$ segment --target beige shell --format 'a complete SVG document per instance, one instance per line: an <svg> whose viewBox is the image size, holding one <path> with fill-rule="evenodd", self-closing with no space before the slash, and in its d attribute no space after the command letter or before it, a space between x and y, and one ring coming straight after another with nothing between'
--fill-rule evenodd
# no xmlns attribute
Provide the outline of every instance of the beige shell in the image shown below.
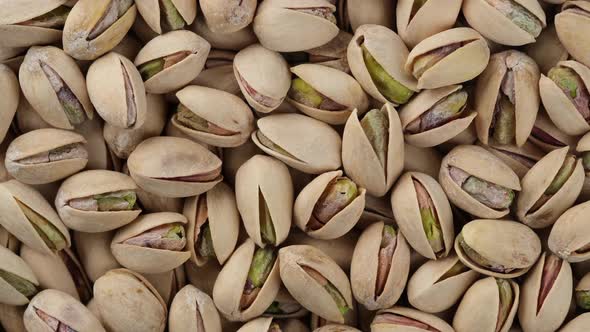
<svg viewBox="0 0 590 332"><path fill-rule="evenodd" d="M173 180L177 177L189 176L199 172L209 172L221 167L221 160L201 145L184 138L168 137L152 137L139 144L129 157L128 164L130 174L140 188L154 194L166 197L187 197L200 194L210 189L224 178L220 176L211 181L199 182L186 182Z"/></svg>
<svg viewBox="0 0 590 332"><path fill-rule="evenodd" d="M79 260L83 267L89 279L94 282L103 275L110 270L120 268L121 266L116 260L111 251L110 245L115 232L111 231L111 232L90 233L78 232L74 232L73 235L76 251L79 256Z"/></svg>
<svg viewBox="0 0 590 332"><path fill-rule="evenodd" d="M570 146L571 151L575 148L578 139L576 137L568 135L557 128L546 114L545 112L539 112L529 140L534 144L544 151L548 152L564 146ZM558 145L545 140L536 133L536 131L542 131L554 139L560 143Z"/></svg>
<svg viewBox="0 0 590 332"><path fill-rule="evenodd" d="M473 79L483 72L488 63L490 55L489 47L483 37L475 30L468 28L454 28L436 34L423 40L409 53L405 66L406 72L412 72L413 66L416 58L429 52L445 46L457 43L467 43L442 59L424 72L424 73L418 80L417 89L432 89L454 84L458 84Z"/></svg>
<svg viewBox="0 0 590 332"><path fill-rule="evenodd" d="M320 7L335 10L335 6L327 0L305 0L294 3L289 0L270 0L262 3L258 6L257 13L253 22L253 29L261 44L269 49L281 52L292 52L306 50L320 46L328 42L337 35L339 30L337 26L326 19L313 15L297 11L297 9L315 8Z"/></svg>
<svg viewBox="0 0 590 332"><path fill-rule="evenodd" d="M433 148L421 148L405 143L404 144L404 161L403 170L408 171L414 171L427 174L435 178L438 176L442 159L441 154Z"/></svg>
<svg viewBox="0 0 590 332"><path fill-rule="evenodd" d="M561 42L567 50L574 58L590 67L590 52L587 34L580 34L579 31L587 31L590 27L590 19L587 14L590 10L590 5L585 1L568 1L563 5L562 10L555 18L555 24L558 36Z"/></svg>
<svg viewBox="0 0 590 332"><path fill-rule="evenodd" d="M549 153L533 166L523 178L521 184L523 189L518 196L516 213L520 221L532 228L543 228L552 225L563 212L572 206L575 202L582 189L585 176L581 158L576 161L576 166L567 180L558 191L545 203L535 211L531 213L530 210L543 195L545 191L550 185L558 173L568 155L568 146Z"/></svg>
<svg viewBox="0 0 590 332"><path fill-rule="evenodd" d="M271 317L260 317L252 320L248 322L241 327L235 332L253 332L268 331L274 319ZM283 331L282 328L281 331Z"/></svg>
<svg viewBox="0 0 590 332"><path fill-rule="evenodd" d="M444 31L453 27L461 9L462 0L438 0L425 2L416 13L412 17L412 12L415 0L398 0L396 12L397 20L397 30L404 42L411 48L415 47L420 41L437 33Z"/></svg>
<svg viewBox="0 0 590 332"><path fill-rule="evenodd" d="M376 287L381 245L383 230L385 224L382 222L376 222L365 229L359 238L354 251L350 271L350 278L353 295L358 302L363 305L369 310L373 310L384 309L393 306L399 299L406 285L410 264L410 248L406 242L403 234L397 230L396 233L396 243L383 291L380 294L376 294Z"/></svg>
<svg viewBox="0 0 590 332"><path fill-rule="evenodd" d="M584 313L577 316L562 327L559 331L562 332L584 332L587 328L590 323L590 313Z"/></svg>
<svg viewBox="0 0 590 332"><path fill-rule="evenodd" d="M394 10L394 4L387 0L348 0L346 1L336 1L338 14L339 24L342 30L350 30L355 31L364 24L378 24L392 29L394 25L394 18L391 14Z"/></svg>
<svg viewBox="0 0 590 332"><path fill-rule="evenodd" d="M307 225L311 218L315 206L323 193L331 181L339 177L343 176L343 172L339 170L321 174L317 177L302 190L297 197L293 210L294 216L294 222L302 231L306 232L309 236L325 240L338 238L345 234L353 228L359 220L362 214L365 204L365 195L366 191L363 187L358 188L358 196L343 209L326 222L320 229L314 230L308 230Z"/></svg>
<svg viewBox="0 0 590 332"><path fill-rule="evenodd" d="M533 165L541 159L545 154L542 150L528 140L523 146L519 147L515 145L501 145L493 140L489 140L487 145L480 144L483 147L501 160L515 172L521 180ZM526 163L522 161L526 159Z"/></svg>
<svg viewBox="0 0 590 332"><path fill-rule="evenodd" d="M127 239L131 238L158 226L175 223L187 224L187 219L181 214L170 212L161 212L159 213L144 214L125 226L119 229L113 238L111 245L111 249L113 254L119 263L125 267L141 273L162 273L173 269L181 265L190 258L190 252L186 249L182 251L175 251L131 245L123 243Z"/></svg>
<svg viewBox="0 0 590 332"><path fill-rule="evenodd" d="M487 277L476 282L468 289L458 307L453 319L453 326L456 332L479 331L487 331L491 332L495 331L504 332L508 332L511 327L519 306L519 285L512 280L508 280L511 286L513 293L513 303L503 324L500 329L497 329L497 322L499 313L500 301L500 296L498 286L495 278L491 277Z"/></svg>
<svg viewBox="0 0 590 332"><path fill-rule="evenodd" d="M252 140L248 140L247 142L240 146L235 148L228 148L224 149L223 154L223 162L222 167L226 182L227 182L233 185L235 182L235 176L239 168L248 160L252 157L257 154L262 154L262 152L256 145Z"/></svg>
<svg viewBox="0 0 590 332"><path fill-rule="evenodd" d="M558 62L567 60L569 55L559 38L554 24L550 24L545 28L537 38L536 42L526 46L525 51L538 65L542 73L547 73L552 68L556 66Z"/></svg>
<svg viewBox="0 0 590 332"><path fill-rule="evenodd" d="M16 76L8 66L0 64L0 90L3 91L3 97L0 101L0 140L4 140L8 131L13 118L14 118L19 103L20 87Z"/></svg>
<svg viewBox="0 0 590 332"><path fill-rule="evenodd" d="M69 14L64 27L62 41L64 51L74 58L81 60L93 60L108 52L121 42L131 27L137 15L137 9L135 4L130 7L122 16L100 35L93 39L89 39L90 33L97 23L102 19L103 15L111 1L109 0L78 0ZM146 1L138 1L139 4Z"/></svg>
<svg viewBox="0 0 590 332"><path fill-rule="evenodd" d="M229 33L217 33L210 30L205 21L204 16L199 15L190 27L191 30L208 41L213 49L219 49L239 51L252 44L257 43L257 38L253 30L251 25L247 27L237 31Z"/></svg>
<svg viewBox="0 0 590 332"><path fill-rule="evenodd" d="M292 307L297 310L292 312L280 313L271 313L267 310L263 315L265 317L271 317L279 319L290 318L301 318L305 317L310 313L306 309L299 304L289 293L284 287L281 287L274 300L273 304L278 302L279 306L284 305L288 305Z"/></svg>
<svg viewBox="0 0 590 332"><path fill-rule="evenodd" d="M42 216L54 227L62 234L68 247L70 246L70 236L67 227L63 224L58 215L53 208L43 197L39 192L32 187L21 183L15 180L11 180L0 184L0 216L0 225L22 242L33 249L46 254L52 253L52 251L47 245L21 210L16 201L18 200L26 205L34 211Z"/></svg>
<svg viewBox="0 0 590 332"><path fill-rule="evenodd" d="M186 285L186 274L184 268L184 264L174 269L166 272L154 274L142 274L154 287L167 305L170 305L174 297L179 290Z"/></svg>
<svg viewBox="0 0 590 332"><path fill-rule="evenodd" d="M589 226L587 224L589 220L587 217L590 209L590 202L586 202L574 206L565 211L556 221L551 230L548 240L548 246L551 251L561 258L566 260L571 263L581 262L590 258L590 253L586 250L579 251L582 247L587 246L590 242L590 234L585 231Z"/></svg>
<svg viewBox="0 0 590 332"><path fill-rule="evenodd" d="M238 247L220 271L215 282L213 290L213 299L219 311L227 319L231 321L246 321L261 315L272 303L277 294L280 287L279 264L278 258L276 259L270 272L266 280L258 292L254 301L248 308L240 309L240 302L247 279L252 259L257 247L253 240L247 239L243 244Z"/></svg>
<svg viewBox="0 0 590 332"><path fill-rule="evenodd" d="M410 90L417 92L418 90L416 80L404 70L404 64L407 60L409 52L406 46L402 40L395 32L382 26L370 24L366 24L359 27L348 46L347 53L348 62L352 73L356 79L366 92L374 98L383 103L391 102L384 97L380 92L371 77L364 60L361 46L364 45L369 52L375 59L391 77Z"/></svg>
<svg viewBox="0 0 590 332"><path fill-rule="evenodd" d="M86 121L77 127L75 131L84 137L87 141L86 148L88 151L88 162L86 165L86 169L107 169L120 170L120 160L108 149L103 136L103 122L98 115L91 120Z"/></svg>
<svg viewBox="0 0 590 332"><path fill-rule="evenodd" d="M194 79L189 84L203 86L219 90L225 91L232 94L237 95L241 94L240 88L234 74L233 66L229 64L230 65L216 66L208 68L206 65L202 72Z"/></svg>
<svg viewBox="0 0 590 332"><path fill-rule="evenodd" d="M514 171L498 158L483 148L478 146L466 145L461 145L450 151L443 159L438 179L449 200L458 207L471 214L477 217L494 219L503 217L509 213L508 209L500 210L496 210L489 207L478 201L473 197L462 189L449 175L449 167L451 166L459 168L467 173L471 175L500 186L516 191L520 191L521 189L519 178Z"/></svg>
<svg viewBox="0 0 590 332"><path fill-rule="evenodd" d="M164 32L161 26L161 11L160 6L161 2L157 0L141 0L137 2L137 9L149 27L158 34L166 33ZM172 3L187 24L192 24L197 14L197 1L191 0L171 0Z"/></svg>
<svg viewBox="0 0 590 332"><path fill-rule="evenodd" d="M441 332L452 332L454 331L452 327L442 319L434 315L422 312L418 310L408 307L395 306L388 309L378 311L377 314L386 313L392 314L418 321L424 323ZM408 327L409 328L400 327L399 325L383 324L373 323L371 325L371 332L386 332L393 331L414 332L425 331L421 329Z"/></svg>
<svg viewBox="0 0 590 332"><path fill-rule="evenodd" d="M319 47L304 51L309 54L309 61L312 63L319 64L340 70L346 73L350 73L347 57L347 48L353 36L349 33L341 29L336 37L335 37L329 42Z"/></svg>
<svg viewBox="0 0 590 332"><path fill-rule="evenodd" d="M470 222L464 226L460 234L455 241L455 250L459 258L463 264L476 271L483 274L500 278L514 278L522 275L528 271L533 265L541 253L541 243L538 236L528 227L520 223L508 220L478 219ZM504 273L493 271L473 261L464 251L459 241L461 237L464 239L465 243L479 255L486 259L491 261L498 265L513 269L512 271Z"/></svg>
<svg viewBox="0 0 590 332"><path fill-rule="evenodd" d="M222 332L221 324L219 315L212 299L205 293L191 285L187 285L178 292L174 298L170 307L168 328L170 332L188 332L192 331L199 332L198 327L197 312L200 316L204 327L205 328L202 332Z"/></svg>
<svg viewBox="0 0 590 332"><path fill-rule="evenodd" d="M147 104L144 84L140 75L137 69L130 60L116 53L111 52L93 62L88 70L87 81L88 93L93 104L96 108L97 113L107 122L114 126L122 128L138 128L142 126L145 120L147 109ZM129 114L128 98L131 98L135 106L135 114ZM127 80L128 80L131 91L127 91ZM132 93L131 97L128 96L128 92Z"/></svg>
<svg viewBox="0 0 590 332"><path fill-rule="evenodd" d="M11 273L30 282L36 286L40 285L33 271L23 259L8 249L0 245L0 260L2 267L1 271ZM14 306L27 304L30 300L12 286L4 279L0 277L0 303Z"/></svg>
<svg viewBox="0 0 590 332"><path fill-rule="evenodd" d="M237 31L247 27L252 21L256 12L257 2L256 0L249 0L245 1L239 0L233 0L229 1L225 0L200 0L199 3L207 24L212 31L219 33L228 33Z"/></svg>
<svg viewBox="0 0 590 332"><path fill-rule="evenodd" d="M284 162L289 166L306 173L317 174L338 169L342 164L340 153L342 146L342 141L339 134L327 124L315 119L299 114L277 114L258 119L257 124L260 132L277 145L294 157L284 155L263 145L259 140L255 131L252 135L252 139L256 145L266 153Z"/></svg>
<svg viewBox="0 0 590 332"><path fill-rule="evenodd" d="M54 331L47 322L42 319L37 312L39 310L53 318L59 321L61 327L66 326L75 331L81 331L104 332L105 330L98 319L81 303L76 299L65 293L52 289L48 289L41 292L34 297L29 304L23 316L24 324L28 331L34 331L47 332Z"/></svg>
<svg viewBox="0 0 590 332"><path fill-rule="evenodd" d="M344 325L334 324L328 324L330 325L325 325L314 330L313 332L361 332L361 330L359 330L353 327Z"/></svg>
<svg viewBox="0 0 590 332"><path fill-rule="evenodd" d="M363 129L357 112L353 111L346 124L344 130L342 142L342 162L345 173L356 183L360 186L366 188L368 194L378 197L384 196L389 190L402 171L404 163L404 143L400 120L396 111L391 104L385 104L381 110L383 112L387 112L389 120L389 125L386 167L382 166Z"/></svg>
<svg viewBox="0 0 590 332"><path fill-rule="evenodd" d="M454 237L453 218L451 207L445 193L439 184L435 179L424 173L412 172L406 172L397 182L391 194L391 203L396 222L412 248L425 257L435 260L439 258L447 256L452 249ZM438 221L440 225L444 244L444 252L437 255L433 250L429 243L422 223L422 219L416 191L414 181L419 182L427 191L434 205Z"/></svg>
<svg viewBox="0 0 590 332"><path fill-rule="evenodd" d="M124 269L116 269L108 272L94 283L94 294L99 313L103 320L105 328L113 332L140 331L146 331L163 332L166 326L167 310L165 303L151 284L140 275L132 271Z"/></svg>
<svg viewBox="0 0 590 332"><path fill-rule="evenodd" d="M556 126L561 130L567 134L573 136L584 134L590 130L590 126L572 102L559 86L545 75L542 75L539 84L539 88L542 100L548 115ZM579 62L570 60L559 62L557 66L571 69L580 76L586 87L590 86L590 69Z"/></svg>

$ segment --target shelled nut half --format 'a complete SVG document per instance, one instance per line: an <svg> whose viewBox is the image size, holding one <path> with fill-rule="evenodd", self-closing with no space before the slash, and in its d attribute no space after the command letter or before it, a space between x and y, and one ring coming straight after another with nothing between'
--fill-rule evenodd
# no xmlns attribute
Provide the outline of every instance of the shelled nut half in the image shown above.
<svg viewBox="0 0 590 332"><path fill-rule="evenodd" d="M404 41L411 47L415 46L424 39L442 31L452 28L456 21L460 11L462 2L461 0L444 1L438 0L434 1L416 0L402 0L397 2L396 16L397 30Z"/></svg>
<svg viewBox="0 0 590 332"><path fill-rule="evenodd" d="M214 303L212 299L208 295L192 285L187 285L180 290L174 298L170 307L168 326L170 332L220 332L222 331L220 318Z"/></svg>
<svg viewBox="0 0 590 332"><path fill-rule="evenodd" d="M590 202L585 202L574 206L565 211L557 220L554 224L549 235L548 242L549 249L555 254L561 258L566 260L571 263L580 262L586 260L590 257L590 233L583 231L588 228L588 220L587 216L590 210Z"/></svg>
<svg viewBox="0 0 590 332"><path fill-rule="evenodd" d="M567 1L564 4L560 13L555 16L555 23L556 29L560 40L569 53L576 59L588 66L590 66L590 56L588 53L588 36L585 34L578 34L574 31L586 31L590 25L590 20L589 16L590 12L590 5L585 1Z"/></svg>
<svg viewBox="0 0 590 332"><path fill-rule="evenodd" d="M137 9L148 26L155 32L160 35L167 32L181 29L188 25L192 24L196 17L197 13L197 1L187 0L165 0L161 1L157 0L143 0L137 2Z"/></svg>
<svg viewBox="0 0 590 332"><path fill-rule="evenodd" d="M370 325L371 327L371 332L385 332L394 330L405 331L429 331L450 332L454 330L450 325L440 318L431 314L425 313L412 308L397 306L395 306L388 309L381 310L377 312Z"/></svg>
<svg viewBox="0 0 590 332"><path fill-rule="evenodd" d="M0 303L14 306L27 304L32 297L37 293L39 284L37 279L30 267L17 255L5 247L0 246L0 260L1 264L0 273Z"/></svg>

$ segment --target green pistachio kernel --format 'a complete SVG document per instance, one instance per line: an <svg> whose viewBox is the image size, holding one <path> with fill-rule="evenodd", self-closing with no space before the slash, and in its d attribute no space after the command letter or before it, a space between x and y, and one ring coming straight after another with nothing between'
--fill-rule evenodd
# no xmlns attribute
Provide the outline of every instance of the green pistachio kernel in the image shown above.
<svg viewBox="0 0 590 332"><path fill-rule="evenodd" d="M545 191L545 194L550 195L554 195L565 183L569 178L573 172L575 168L576 164L576 159L574 155L570 155L565 158L564 162L558 172L549 186Z"/></svg>
<svg viewBox="0 0 590 332"><path fill-rule="evenodd" d="M50 249L58 251L67 247L67 243L65 238L63 234L52 224L46 219L26 205L18 200L15 200L23 213L30 222L45 243Z"/></svg>
<svg viewBox="0 0 590 332"><path fill-rule="evenodd" d="M26 297L29 298L33 297L38 291L37 287L29 281L17 275L7 271L0 269L0 279L2 279L13 287L20 293Z"/></svg>
<svg viewBox="0 0 590 332"><path fill-rule="evenodd" d="M498 315L497 320L496 331L500 331L500 330L505 323L508 316L511 308L514 301L514 293L510 284L510 282L504 279L496 279L498 287L499 295L500 302Z"/></svg>
<svg viewBox="0 0 590 332"><path fill-rule="evenodd" d="M198 247L197 251L201 257L211 258L216 256L213 245L212 237L210 228L209 223L205 223L201 228L198 243Z"/></svg>
<svg viewBox="0 0 590 332"><path fill-rule="evenodd" d="M590 151L586 151L582 153L582 163L585 171L590 171Z"/></svg>
<svg viewBox="0 0 590 332"><path fill-rule="evenodd" d="M379 160L385 170L386 167L389 138L389 119L386 110L373 109L366 114L360 123L364 132Z"/></svg>
<svg viewBox="0 0 590 332"><path fill-rule="evenodd" d="M252 284L254 288L261 288L268 277L274 265L276 258L276 254L273 248L269 247L263 248L257 248L254 254L250 267L248 274L248 279Z"/></svg>
<svg viewBox="0 0 590 332"><path fill-rule="evenodd" d="M575 293L576 304L581 308L585 310L590 310L590 290L577 290Z"/></svg>
<svg viewBox="0 0 590 332"><path fill-rule="evenodd" d="M582 81L575 71L570 68L564 67L553 67L548 73L548 77L558 85L571 99L575 99L577 96L579 87L583 85Z"/></svg>
<svg viewBox="0 0 590 332"><path fill-rule="evenodd" d="M98 211L112 211L133 210L136 203L137 197L135 191L123 191L121 192L117 192L105 194L94 195L93 198L97 201L98 207Z"/></svg>
<svg viewBox="0 0 590 332"><path fill-rule="evenodd" d="M163 29L169 31L182 29L186 24L183 17L182 17L172 1L173 0L160 0L161 21L161 25Z"/></svg>
<svg viewBox="0 0 590 332"><path fill-rule="evenodd" d="M370 53L364 45L362 45L363 58L367 69L374 83L381 94L388 100L397 104L405 104L412 96L414 92L397 81L391 76L387 72Z"/></svg>
<svg viewBox="0 0 590 332"><path fill-rule="evenodd" d="M331 181L326 188L316 203L313 210L313 215L322 225L326 223L347 206L360 194L357 186L353 181L346 177L338 177Z"/></svg>
<svg viewBox="0 0 590 332"><path fill-rule="evenodd" d="M500 144L505 144L503 145L511 144L515 140L516 130L516 126L515 109L514 105L510 102L508 98L503 95L498 102L496 106L495 121L493 128L494 131L493 134L494 139Z"/></svg>

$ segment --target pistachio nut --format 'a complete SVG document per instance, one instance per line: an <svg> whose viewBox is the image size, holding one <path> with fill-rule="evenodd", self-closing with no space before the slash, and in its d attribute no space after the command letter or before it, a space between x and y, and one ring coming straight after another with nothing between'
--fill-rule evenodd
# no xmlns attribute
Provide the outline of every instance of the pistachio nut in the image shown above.
<svg viewBox="0 0 590 332"><path fill-rule="evenodd" d="M480 219L471 221L464 226L455 240L455 251L463 264L480 273L499 278L513 278L523 275L532 267L541 253L541 243L536 233L526 226L520 223L507 220Z"/></svg>
<svg viewBox="0 0 590 332"><path fill-rule="evenodd" d="M523 146L519 147L515 145L505 145L497 143L494 139L488 141L487 145L481 145L483 147L501 160L513 170L521 180L525 175L545 154L534 144L527 140Z"/></svg>
<svg viewBox="0 0 590 332"><path fill-rule="evenodd" d="M403 169L406 171L414 171L424 173L436 178L438 176L442 159L441 154L433 148L420 148L410 144L404 143L404 162Z"/></svg>
<svg viewBox="0 0 590 332"><path fill-rule="evenodd" d="M436 34L425 39L413 48L409 54L405 66L405 70L417 79L417 89L433 89L471 80L483 72L489 62L490 50L484 38L476 31L470 28L454 28Z"/></svg>
<svg viewBox="0 0 590 332"><path fill-rule="evenodd" d="M346 31L340 30L337 36L327 43L321 46L304 51L309 55L307 59L310 63L319 64L340 70L346 73L351 73L348 63L347 54L347 48L353 36Z"/></svg>
<svg viewBox="0 0 590 332"><path fill-rule="evenodd" d="M219 315L213 301L208 295L192 285L187 285L180 290L175 296L170 308L168 328L170 332L187 332L191 331L200 332L222 332Z"/></svg>
<svg viewBox="0 0 590 332"><path fill-rule="evenodd" d="M211 48L238 51L258 42L257 38L251 25L247 27L234 32L224 33L219 33L211 31L206 22L204 16L199 15L190 27L191 30L207 40L211 44Z"/></svg>
<svg viewBox="0 0 590 332"><path fill-rule="evenodd" d="M294 52L318 47L328 42L337 35L339 31L334 13L336 9L334 5L327 0L308 0L295 3L289 0L270 0L259 4L253 23L253 29L261 44L269 49L281 52Z"/></svg>
<svg viewBox="0 0 590 332"><path fill-rule="evenodd" d="M411 246L419 253L425 257L435 260L447 256L453 245L454 234L452 213L450 205L444 191L435 179L424 173L412 172L407 172L398 181L391 194L391 204L397 224Z"/></svg>
<svg viewBox="0 0 590 332"><path fill-rule="evenodd" d="M0 141L4 140L8 131L13 118L14 118L19 102L19 98L20 92L19 83L15 74L7 65L0 64L0 88L3 93L3 97L0 103Z"/></svg>
<svg viewBox="0 0 590 332"><path fill-rule="evenodd" d="M39 291L39 283L33 271L23 259L5 247L0 246L0 261L2 265L0 269L0 303L14 306L27 304L32 297Z"/></svg>
<svg viewBox="0 0 590 332"><path fill-rule="evenodd" d="M344 129L342 144L342 161L345 173L358 185L366 189L368 194L378 197L384 196L389 190L402 171L404 160L404 150L402 129L398 114L391 104L386 104L380 109L374 109L368 112L360 120L355 110L348 119Z"/></svg>
<svg viewBox="0 0 590 332"><path fill-rule="evenodd" d="M574 206L565 211L557 220L551 229L547 243L549 248L553 253L561 258L566 260L571 263L580 262L586 260L590 257L590 235L583 231L588 228L588 220L587 216L590 210L590 202L585 202Z"/></svg>
<svg viewBox="0 0 590 332"><path fill-rule="evenodd" d="M392 225L387 225L382 222L376 222L365 229L359 238L354 251L350 271L350 277L353 295L357 301L369 310L385 309L395 304L400 297L405 287L410 266L410 249L403 234Z"/></svg>
<svg viewBox="0 0 590 332"><path fill-rule="evenodd" d="M575 300L578 307L579 308L585 311L590 310L590 273L587 273L576 285L574 291Z"/></svg>
<svg viewBox="0 0 590 332"><path fill-rule="evenodd" d="M525 47L525 51L538 65L542 73L546 74L549 70L557 65L561 61L567 60L569 55L559 38L554 24L550 24L546 28L542 30L535 43L529 44Z"/></svg>
<svg viewBox="0 0 590 332"><path fill-rule="evenodd" d="M416 80L403 69L409 53L407 47L399 36L391 30L382 26L370 24L359 26L348 46L347 57L351 72L366 92L374 98L383 103L391 102L395 105L405 104L418 90Z"/></svg>
<svg viewBox="0 0 590 332"><path fill-rule="evenodd" d="M78 232L74 232L73 235L74 243L79 257L79 261L91 282L95 282L100 277L110 270L119 268L121 267L113 255L111 251L110 245L115 232L113 230L109 232L92 233Z"/></svg>
<svg viewBox="0 0 590 332"><path fill-rule="evenodd" d="M257 4L257 0L233 0L229 1L221 0L200 0L199 3L207 24L212 31L219 33L228 33L237 31L247 27L253 20L256 10Z"/></svg>
<svg viewBox="0 0 590 332"><path fill-rule="evenodd" d="M400 36L409 47L413 48L424 39L433 35L451 28L454 26L460 11L462 2L461 0L442 1L438 0L433 1L423 0L398 0L397 5L396 14L397 30Z"/></svg>
<svg viewBox="0 0 590 332"><path fill-rule="evenodd" d="M342 141L339 134L327 124L315 119L299 114L277 114L262 118L257 121L258 130L251 134L252 139L256 145L266 153L284 162L289 166L306 173L317 174L338 169L342 164L340 153L342 149Z"/></svg>
<svg viewBox="0 0 590 332"><path fill-rule="evenodd" d="M430 331L449 332L454 331L452 327L442 319L430 314L408 307L395 306L390 308L377 311L377 312L370 325L371 332L404 331Z"/></svg>
<svg viewBox="0 0 590 332"><path fill-rule="evenodd" d="M309 312L298 303L289 293L285 288L281 287L275 298L271 304L264 312L263 316L268 317L272 317L281 319L284 318L300 318L306 316Z"/></svg>
<svg viewBox="0 0 590 332"><path fill-rule="evenodd" d="M521 181L522 190L518 196L516 213L519 220L530 227L535 228L542 228L552 225L562 213L574 204L582 189L585 177L582 158L578 158L568 153L568 146L548 153L528 171Z"/></svg>
<svg viewBox="0 0 590 332"><path fill-rule="evenodd" d="M259 317L248 322L236 331L239 332L309 332L309 329L300 321L295 319L277 320L271 317Z"/></svg>
<svg viewBox="0 0 590 332"><path fill-rule="evenodd" d="M272 303L277 294L280 287L279 264L276 249L270 246L263 248L257 247L253 239L247 239L242 245L238 247L220 271L213 288L213 299L218 309L225 318L231 321L246 321L261 315Z"/></svg>
<svg viewBox="0 0 590 332"><path fill-rule="evenodd" d="M579 315L570 321L562 327L559 331L562 332L583 332L587 327L590 322L590 313L585 313Z"/></svg>
<svg viewBox="0 0 590 332"><path fill-rule="evenodd" d="M586 31L590 25L590 6L589 2L577 0L578 1L566 1L562 7L562 11L555 16L555 25L560 41L566 49L574 58L588 66L590 66L590 56L587 48L588 36L584 34L578 36L574 31Z"/></svg>
<svg viewBox="0 0 590 332"><path fill-rule="evenodd" d="M96 304L99 313L107 330L115 332L136 331L145 331L162 332L165 330L167 315L167 309L165 303L151 284L144 278L140 275L130 270L122 269L116 269L108 272L97 280L94 285L94 291Z"/></svg>
<svg viewBox="0 0 590 332"><path fill-rule="evenodd" d="M457 332L478 331L501 332L509 332L519 306L519 296L520 292L519 285L510 279L503 279L491 277L487 277L476 282L467 290L461 301L453 318L453 327Z"/></svg>
<svg viewBox="0 0 590 332"><path fill-rule="evenodd" d="M240 217L237 206L234 191L226 184L222 182L205 193L185 200L183 212L188 221L187 234L188 247L191 254L191 260L198 266L203 266L210 260L216 260L220 265L224 264L234 250L237 244L240 224Z"/></svg>
<svg viewBox="0 0 590 332"><path fill-rule="evenodd" d="M577 143L577 138L569 135L557 128L546 114L545 112L539 112L533 128L529 137L530 141L544 151L548 152L568 145L573 151Z"/></svg>
<svg viewBox="0 0 590 332"><path fill-rule="evenodd" d="M321 327L314 330L313 332L361 332L361 330L359 330L353 327L345 325L337 324L328 324L330 325L325 325Z"/></svg>
<svg viewBox="0 0 590 332"><path fill-rule="evenodd" d="M394 16L389 14L395 10L394 5L391 1L383 0L341 0L343 1L329 0L337 5L338 22L342 30L349 30L356 31L361 26L365 24L377 24L392 29L394 25Z"/></svg>
<svg viewBox="0 0 590 332"><path fill-rule="evenodd" d="M519 178L505 163L482 147L470 145L461 145L450 151L443 159L439 175L439 181L449 200L459 208L477 217L484 218L500 218L508 214L516 195L516 192L521 190Z"/></svg>
<svg viewBox="0 0 590 332"><path fill-rule="evenodd" d="M149 27L155 32L160 35L170 31L182 29L186 26L192 24L195 19L197 12L197 5L196 1L186 0L143 0L137 2L137 9Z"/></svg>
<svg viewBox="0 0 590 332"><path fill-rule="evenodd" d="M63 224L58 215L53 208L37 190L30 186L21 183L15 180L10 180L0 184L0 224L4 228L16 237L19 241L37 251L48 254L65 248L70 246L70 236L67 227Z"/></svg>
<svg viewBox="0 0 590 332"><path fill-rule="evenodd" d="M146 191L163 197L187 197L200 194L210 189L223 179L221 172L221 160L215 155L199 144L183 138L171 137L153 137L142 141L130 155L127 163L131 176L139 186Z"/></svg>

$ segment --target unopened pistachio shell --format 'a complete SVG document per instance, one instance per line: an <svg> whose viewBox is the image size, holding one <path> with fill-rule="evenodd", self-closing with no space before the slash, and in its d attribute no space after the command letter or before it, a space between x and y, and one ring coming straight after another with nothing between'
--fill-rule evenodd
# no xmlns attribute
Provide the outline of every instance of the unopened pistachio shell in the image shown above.
<svg viewBox="0 0 590 332"><path fill-rule="evenodd" d="M121 267L113 255L110 247L115 231L111 231L109 232L92 233L78 232L74 232L73 236L80 263L83 267L89 279L93 282L110 270L119 268Z"/></svg>
<svg viewBox="0 0 590 332"><path fill-rule="evenodd" d="M408 307L396 306L378 311L370 324L371 332L385 332L394 330L405 331L430 331L434 330L442 332L449 332L454 331L452 327L442 319L430 314Z"/></svg>
<svg viewBox="0 0 590 332"><path fill-rule="evenodd" d="M222 332L221 324L219 315L213 301L208 295L192 285L187 285L180 290L175 296L170 308L168 328L172 332L187 332L191 331L202 332Z"/></svg>
<svg viewBox="0 0 590 332"><path fill-rule="evenodd" d="M15 115L19 102L19 98L20 90L17 78L13 71L7 65L0 64L0 88L3 92L3 97L0 103L0 139L4 140L5 137L9 129L10 124Z"/></svg>
<svg viewBox="0 0 590 332"><path fill-rule="evenodd" d="M552 252L561 258L573 263L583 261L590 257L590 253L588 250L590 243L590 235L585 230L588 226L588 221L587 214L590 208L590 202L585 202L574 206L565 211L556 221L551 230L548 240L548 247Z"/></svg>
<svg viewBox="0 0 590 332"><path fill-rule="evenodd" d="M245 1L241 0L233 0L229 1L221 0L199 0L200 8L202 11L208 26L212 31L222 33L228 33L240 30L248 26L252 21L256 11L257 1L253 0L249 0Z"/></svg>
<svg viewBox="0 0 590 332"><path fill-rule="evenodd" d="M588 66L590 66L590 57L588 53L588 36L585 34L576 33L580 31L586 31L590 25L590 18L587 16L590 11L590 6L586 1L568 1L563 5L562 10L555 18L555 24L558 36L561 42L567 50L574 58Z"/></svg>
<svg viewBox="0 0 590 332"><path fill-rule="evenodd" d="M137 2L137 8L141 16L152 30L158 34L161 34L175 30L182 29L184 26L189 25L194 21L197 14L197 1L185 0L167 0L163 1L153 0L143 0Z"/></svg>
<svg viewBox="0 0 590 332"><path fill-rule="evenodd" d="M396 16L397 18L397 30L404 41L411 47L413 47L426 38L435 34L453 27L460 12L462 1L459 0L445 1L438 0L434 1L410 0L401 0L397 2Z"/></svg>
<svg viewBox="0 0 590 332"><path fill-rule="evenodd" d="M32 270L24 260L7 248L0 246L0 260L1 264L0 273L0 303L14 306L27 304L32 297L37 293L39 284L37 279Z"/></svg>

